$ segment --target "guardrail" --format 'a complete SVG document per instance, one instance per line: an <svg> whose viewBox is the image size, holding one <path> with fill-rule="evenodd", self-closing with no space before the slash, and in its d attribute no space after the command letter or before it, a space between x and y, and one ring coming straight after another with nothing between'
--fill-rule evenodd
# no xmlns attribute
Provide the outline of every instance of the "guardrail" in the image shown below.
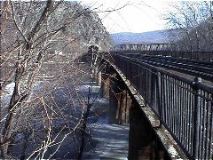
<svg viewBox="0 0 213 160"><path fill-rule="evenodd" d="M147 105L151 107L153 111L157 114L162 123L170 132L173 137L185 152L189 158L198 159L213 159L213 86L209 86L202 83L202 79L198 77L193 80L189 79L186 77L181 77L163 69L152 66L143 62L136 62L127 57L121 56L123 55L113 54L114 62L119 69L124 73L127 78L143 97Z"/></svg>

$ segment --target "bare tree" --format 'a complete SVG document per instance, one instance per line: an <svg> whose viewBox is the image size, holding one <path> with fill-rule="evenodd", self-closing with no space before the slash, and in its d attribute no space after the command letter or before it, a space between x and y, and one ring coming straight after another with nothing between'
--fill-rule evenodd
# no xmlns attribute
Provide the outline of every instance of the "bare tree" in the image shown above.
<svg viewBox="0 0 213 160"><path fill-rule="evenodd" d="M73 3L49 0L40 2L32 0L28 2L5 1L1 1L2 18L1 21L1 98L0 127L0 157L4 158L8 158L8 147L12 144L17 145L17 140L13 138L18 134L22 133L22 148L21 158L44 158L48 148L55 146L55 150L49 156L53 157L60 145L68 135L73 134L80 124L80 118L66 114L67 110L70 113L75 111L82 113L86 105L74 88L91 75L77 66L74 60L82 53L87 51L88 43L99 43L100 46L106 47L107 42L101 44L102 36L106 37L107 33L104 28L100 28L101 24L100 19L93 15L92 11L88 8L81 7L77 2ZM56 100L58 88L63 88L62 92L67 91L62 96L67 96L69 100ZM91 17L86 20L92 25L79 28L80 22L84 22L87 17ZM93 28L92 34L86 35L87 41L82 39L83 33L87 33L88 28ZM27 150L27 143L35 144L31 150ZM82 109L75 108L75 104L81 104ZM66 135L61 133L66 129ZM62 107L62 101L65 105Z"/></svg>
<svg viewBox="0 0 213 160"><path fill-rule="evenodd" d="M181 37L179 39L176 44L182 49L180 50L197 51L203 50L206 51L211 50L211 46L212 40L211 41L212 34L212 30L211 7L212 2L211 1L209 2L182 2L174 5L172 11L167 15L167 19L168 23L171 27L171 28L176 29L180 32Z"/></svg>

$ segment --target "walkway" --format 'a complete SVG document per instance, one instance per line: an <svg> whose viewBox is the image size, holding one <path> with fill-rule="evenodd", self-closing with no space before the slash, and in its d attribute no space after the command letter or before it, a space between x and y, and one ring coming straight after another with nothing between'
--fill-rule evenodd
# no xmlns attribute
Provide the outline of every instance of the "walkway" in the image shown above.
<svg viewBox="0 0 213 160"><path fill-rule="evenodd" d="M109 121L109 114L108 110L109 106L108 101L105 99L99 99L93 109L93 111L98 113L100 115L98 119L95 123L90 123L89 128L91 133L92 139L92 146L93 148L89 151L84 153L83 158L84 159L100 159L123 160L127 160L128 152L128 137L129 127L127 126L115 124L110 124Z"/></svg>

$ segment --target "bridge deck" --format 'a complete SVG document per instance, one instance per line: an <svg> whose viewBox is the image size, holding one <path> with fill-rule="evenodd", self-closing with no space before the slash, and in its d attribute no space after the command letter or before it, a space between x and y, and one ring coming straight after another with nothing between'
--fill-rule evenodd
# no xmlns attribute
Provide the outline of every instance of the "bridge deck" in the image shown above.
<svg viewBox="0 0 213 160"><path fill-rule="evenodd" d="M173 159L186 159L187 157L191 159L211 159L212 157L212 114L212 94L213 96L212 80L213 68L212 63L197 62L183 59L174 59L171 57L164 57L142 56L139 57L130 55L112 54L112 58L101 60L101 64L106 65L106 70L103 71L110 74L110 80L112 80L112 88L115 92L120 94L120 91L125 90L127 99L129 93L132 100L132 106L139 110L129 110L133 113L139 112L144 114L138 117L144 117L149 124L154 136L160 143L161 149L167 152L167 156ZM136 149L132 144L136 144L138 142L131 141L131 137L136 137L135 140L141 139L133 134L131 134L134 129L131 124L135 122L130 120L130 143L130 152L129 157L140 154L144 155L145 150ZM114 102L119 104L123 104L123 100L118 99ZM147 136L145 135L140 141L146 140ZM137 117L137 115L132 114L132 117ZM138 118L137 122L143 122ZM139 129L135 127L136 133ZM156 155L159 156L160 152Z"/></svg>
<svg viewBox="0 0 213 160"><path fill-rule="evenodd" d="M134 62L139 63L144 63L172 72L177 75L184 74L185 77L192 78L198 76L198 77L202 77L207 82L211 82L212 84L213 72L213 67L212 63L197 62L179 58L167 57L162 56L144 55L139 54L135 53L136 54L124 54L122 57Z"/></svg>

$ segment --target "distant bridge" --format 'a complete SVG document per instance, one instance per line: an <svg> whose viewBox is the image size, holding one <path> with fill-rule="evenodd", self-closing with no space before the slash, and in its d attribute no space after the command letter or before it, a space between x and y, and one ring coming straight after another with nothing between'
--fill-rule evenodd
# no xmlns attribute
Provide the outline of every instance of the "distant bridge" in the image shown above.
<svg viewBox="0 0 213 160"><path fill-rule="evenodd" d="M158 159L162 158L167 159L187 158L194 159L213 159L213 61L213 53L207 53L197 52L187 56L187 52L182 52L165 50L152 50L128 48L120 50L116 49L109 52L97 52L91 53L94 66L94 76L99 84L101 84L103 96L109 97L111 114L111 119L121 124L126 123L130 125L129 140L129 159L140 159L140 157L152 159Z"/></svg>
<svg viewBox="0 0 213 160"><path fill-rule="evenodd" d="M120 52L124 52L128 53L135 52L139 53L142 52L143 54L156 55L170 56L178 58L184 58L199 61L204 61L213 62L213 50L211 51L189 51L184 48L181 48L177 46L173 43L152 43L146 44L123 44L115 45L112 49L112 51Z"/></svg>

